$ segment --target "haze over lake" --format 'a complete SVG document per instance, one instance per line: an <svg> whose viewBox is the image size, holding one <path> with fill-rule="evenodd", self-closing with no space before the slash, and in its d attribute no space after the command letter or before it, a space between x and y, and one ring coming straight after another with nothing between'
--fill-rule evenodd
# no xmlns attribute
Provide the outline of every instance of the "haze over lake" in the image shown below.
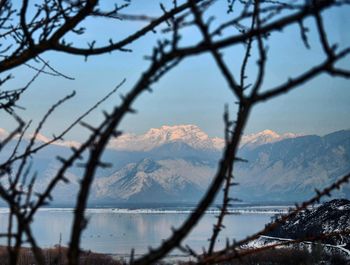
<svg viewBox="0 0 350 265"><path fill-rule="evenodd" d="M173 208L132 209L102 208L88 209L87 213L89 224L82 237L82 248L88 250L104 253L128 255L133 247L136 254L141 254L147 252L149 246L154 247L158 246L162 240L167 238L171 233L171 227L177 228L182 224L193 208ZM223 246L226 242L226 238L233 239L241 239L263 228L265 224L269 222L274 214L285 211L285 206L274 207L260 206L258 207L248 206L229 209L233 213L226 216L225 223L226 227L222 232L218 240L218 247ZM33 224L33 233L41 247L51 247L59 243L61 238L61 244L66 246L69 241L70 230L73 213L73 209L69 208L45 208L40 210ZM186 239L185 244L191 245L195 250L200 251L203 247L207 247L207 241L216 219L217 212L214 208L207 212L196 228L191 232L190 236ZM6 232L8 220L8 210L5 208L0 208L0 232ZM5 244L4 238L1 243Z"/></svg>

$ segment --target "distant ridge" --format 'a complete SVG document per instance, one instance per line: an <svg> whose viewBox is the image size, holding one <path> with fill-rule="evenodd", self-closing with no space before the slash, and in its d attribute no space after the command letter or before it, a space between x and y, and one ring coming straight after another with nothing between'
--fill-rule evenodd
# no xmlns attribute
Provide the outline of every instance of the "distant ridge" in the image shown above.
<svg viewBox="0 0 350 265"><path fill-rule="evenodd" d="M159 128L152 128L144 134L139 135L128 133L124 134L111 142L109 147L117 150L140 151L147 151L167 143L178 142L183 142L196 149L210 149L221 150L224 146L224 139L217 137L210 137L196 125L183 125L167 126L165 125ZM286 133L281 135L271 130L263 130L265 131L247 135L243 135L240 145L242 148L243 146L252 148L264 144L280 141L284 139L297 137L302 134Z"/></svg>
<svg viewBox="0 0 350 265"><path fill-rule="evenodd" d="M152 128L145 133L146 134L139 135L128 133L122 135L110 143L109 147L115 149L119 150L138 151L147 151L160 146L164 144L175 142L183 142L194 148L199 149L219 149L223 148L224 144L224 140L220 138L216 137L211 138L203 131L199 127L195 125L183 125L167 126L165 125L159 128Z"/></svg>
<svg viewBox="0 0 350 265"><path fill-rule="evenodd" d="M253 148L264 144L277 142L285 139L294 138L301 136L303 135L301 134L289 133L279 134L271 130L266 129L260 132L246 135L243 135L241 139L240 146L243 147Z"/></svg>
<svg viewBox="0 0 350 265"><path fill-rule="evenodd" d="M123 151L148 151L161 146L165 144L179 142L184 143L195 149L212 150L221 150L224 146L224 139L217 137L211 137L196 125L190 124L184 125L174 125L172 126L164 125L159 128L152 128L143 134L125 133L117 138L110 141L108 148ZM303 136L303 134L293 133L286 133L280 134L270 129L266 129L260 132L243 135L240 144L240 148L254 148L264 144L277 142L285 139ZM60 141L62 140L52 143L55 145L71 147L72 146L76 147L80 145L80 143L75 141ZM51 139L42 134L38 134L36 140L39 142L47 142ZM9 133L4 129L0 127L0 139L5 138ZM27 138L31 137L30 134Z"/></svg>
<svg viewBox="0 0 350 265"><path fill-rule="evenodd" d="M223 143L222 139L210 137L197 126L191 125L179 125L177 126L163 126L157 129L152 129L141 135L126 134L119 139L111 143L113 148L108 148L104 154L103 160L114 165L110 168L99 170L96 175L90 198L91 202L102 204L106 203L110 205L119 202L165 202L169 203L178 202L196 202L200 199L215 176L221 153L220 147ZM232 196L247 202L283 202L300 201L308 198L313 195L315 187L320 190L350 171L350 130L342 130L322 136L313 135L299 136L295 134L279 134L270 130L265 130L259 133L243 136L241 146L238 152L238 156L246 159L247 163L237 163L235 167L234 176L238 186L233 187ZM34 155L32 170L39 173L35 189L39 192L44 189L61 164L54 158L59 154L64 157L71 154L71 149L65 142L48 146ZM57 203L71 203L73 197L79 187L79 181L81 174L81 169L77 167L71 167L67 173L67 177L70 181L69 186L61 183L55 188L54 195ZM346 185L340 190L334 193L335 197L350 198L350 185ZM0 160L4 161L15 144L16 139L0 152ZM38 137L38 141L47 141L46 137ZM22 141L23 145L29 142L27 138ZM1 130L0 133L5 135L7 131Z"/></svg>

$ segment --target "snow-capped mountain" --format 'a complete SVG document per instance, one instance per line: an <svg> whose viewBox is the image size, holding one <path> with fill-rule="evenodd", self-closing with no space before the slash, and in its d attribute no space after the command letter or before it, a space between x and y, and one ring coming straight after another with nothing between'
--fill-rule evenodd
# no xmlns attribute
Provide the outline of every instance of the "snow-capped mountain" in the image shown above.
<svg viewBox="0 0 350 265"><path fill-rule="evenodd" d="M102 200L126 201L133 202L154 202L165 201L188 202L188 201L195 202L199 199L202 193L207 186L214 172L214 168L207 165L193 163L182 159L170 160L160 160L156 161L146 158L137 163L131 163L107 177L97 179L95 187L95 200L99 201Z"/></svg>
<svg viewBox="0 0 350 265"><path fill-rule="evenodd" d="M147 151L165 144L175 142L182 142L196 149L215 150L221 150L224 146L224 139L217 137L210 137L196 125L178 125L174 126L163 126L159 128L152 128L144 134L139 135L128 133L124 134L110 143L109 147L117 150L134 151ZM300 134L289 133L279 134L271 130L265 130L260 132L246 135L243 135L240 144L241 147L250 148L254 148L260 145L276 142L286 139L301 136Z"/></svg>
<svg viewBox="0 0 350 265"><path fill-rule="evenodd" d="M175 142L181 142L185 143L190 146L197 149L213 149L220 150L224 145L224 140L220 138L216 137L211 138L196 125L178 125L174 126L163 126L160 128L152 128L144 134L140 135L131 134L127 133L122 135L116 139L111 141L109 147L115 149L119 150L136 151L148 151L164 144Z"/></svg>
<svg viewBox="0 0 350 265"><path fill-rule="evenodd" d="M246 201L298 201L306 199L314 194L314 188L321 189L333 182L336 178L350 171L350 130L336 132L323 137L317 136L294 136L283 139L270 132L266 134L277 136L265 144L261 142L257 145L251 145L248 149L244 145L239 151L238 156L247 159L248 163L237 163L235 167L235 181L240 184L233 191L233 196ZM135 201L144 198L152 200L163 197L162 201L167 200L171 201L192 200L198 198L199 191L204 192L215 172L221 152L211 152L207 150L193 148L184 142L176 141L161 145L148 151L142 152L143 158L137 161L130 163L108 176L97 181L98 190L97 194L98 198L106 197L117 200ZM346 186L335 195L342 197L350 196L350 187ZM145 163L151 167L144 170ZM189 198L189 194L197 195ZM255 138L249 138L254 142ZM258 136L266 135L265 133Z"/></svg>
<svg viewBox="0 0 350 265"><path fill-rule="evenodd" d="M221 150L224 146L224 139L217 137L210 137L196 125L182 125L168 126L164 125L159 128L152 128L144 134L138 135L131 133L126 133L115 139L111 140L108 148L123 151L148 151L161 146L165 144L177 142L185 143L191 147L196 149L211 150ZM250 148L254 148L260 145L276 142L286 139L301 136L301 134L287 133L279 134L271 130L265 130L260 132L246 135L243 135L240 144L241 147ZM53 143L55 145L71 147L72 146L76 147L80 145L77 141L57 141ZM47 142L51 139L42 134L38 134L36 140L39 142ZM5 137L9 133L0 127L0 139ZM27 138L31 138L30 134Z"/></svg>
<svg viewBox="0 0 350 265"><path fill-rule="evenodd" d="M158 129L152 129L143 135L126 134L111 143L113 148L107 148L102 160L114 164L111 168L98 170L92 188L91 201L107 203L148 201L159 202L174 202L197 201L204 192L215 174L221 154L223 140L219 138L211 138L195 125L180 125L178 126L164 126ZM314 188L321 189L333 182L337 178L350 171L350 130L339 131L322 137L314 135L304 136L299 136L295 134L284 134L280 135L270 130L266 130L260 133L243 136L238 156L247 160L247 163L236 163L234 173L235 179L240 185L234 188L233 197L248 201L299 201L305 199L314 194ZM51 145L34 155L33 171L39 172L37 183L41 189L55 173L61 164L54 158L58 155L65 157L72 153L66 144L60 145ZM72 201L79 185L79 180L82 168L72 167L68 173L71 177L71 185L60 185L54 195L58 202L65 200ZM8 153L15 144L14 142L0 152L0 162L8 157ZM336 195L340 197L350 197L350 185L344 187ZM48 141L43 136L37 140ZM70 200L65 194L71 195Z"/></svg>
<svg viewBox="0 0 350 265"><path fill-rule="evenodd" d="M326 135L322 137L314 135L304 136L282 140L277 142L261 145L253 149L248 149L242 148L238 155L248 160L248 163L238 163L235 172L236 179L240 184L236 191L239 197L246 200L285 201L300 201L306 199L315 194L314 189L322 189L329 185L341 176L350 172L350 130L343 130ZM350 189L349 185L345 185L342 190L334 193L336 195L342 197L350 196Z"/></svg>
<svg viewBox="0 0 350 265"><path fill-rule="evenodd" d="M240 144L241 148L245 147L246 148L254 148L256 147L264 144L277 142L285 139L298 137L303 135L299 134L289 133L279 134L271 130L263 130L263 131L256 133L245 135L242 136Z"/></svg>
<svg viewBox="0 0 350 265"><path fill-rule="evenodd" d="M69 147L79 147L80 145L80 143L76 141L68 141L62 140L58 140L54 142L53 141L52 145L62 146ZM51 141L52 139L53 138L49 138L44 135L40 133L39 132L36 136L36 142L39 143L47 143ZM0 141L9 135L9 132L2 128L0 128ZM24 140L28 140L32 138L33 136L33 134L28 134L24 136ZM14 140L18 139L19 135L15 135L13 140Z"/></svg>
<svg viewBox="0 0 350 265"><path fill-rule="evenodd" d="M54 145L69 147L76 147L76 148L80 146L80 143L76 141L70 141L58 140L52 143ZM37 134L36 139L37 142L47 143L52 140L51 139L42 134L38 133L40 134ZM32 137L32 135L31 134L28 138Z"/></svg>

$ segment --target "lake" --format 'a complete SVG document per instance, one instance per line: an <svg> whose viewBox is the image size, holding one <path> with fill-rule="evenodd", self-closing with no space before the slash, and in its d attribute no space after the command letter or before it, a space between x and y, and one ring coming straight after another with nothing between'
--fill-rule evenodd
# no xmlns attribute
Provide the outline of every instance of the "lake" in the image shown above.
<svg viewBox="0 0 350 265"><path fill-rule="evenodd" d="M149 246L156 247L171 234L171 227L179 227L184 221L192 209L190 208L123 209L113 208L95 208L87 210L89 224L82 237L82 248L88 250L104 253L116 254L121 256L129 254L131 249L135 248L135 254L142 254L148 251ZM226 227L219 236L217 245L218 249L226 243L226 238L239 240L263 228L266 223L268 223L273 215L286 211L287 206L280 206L276 207L268 206L243 206L230 209L231 214L226 216L224 223ZM66 245L69 241L70 229L73 213L73 209L69 208L43 208L38 212L32 225L33 233L41 247L51 247L59 243L61 237L62 245ZM218 211L213 208L208 211L197 226L190 234L184 243L189 245L194 249L198 251L203 247L207 248L208 242ZM0 208L0 233L6 231L8 219L8 210L5 208ZM7 243L3 238L1 244ZM177 251L172 254L178 254Z"/></svg>

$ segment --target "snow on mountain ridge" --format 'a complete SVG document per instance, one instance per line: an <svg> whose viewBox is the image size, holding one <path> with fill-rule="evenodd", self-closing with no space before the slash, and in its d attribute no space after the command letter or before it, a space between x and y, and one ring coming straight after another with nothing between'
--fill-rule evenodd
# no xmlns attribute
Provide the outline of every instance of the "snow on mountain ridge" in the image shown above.
<svg viewBox="0 0 350 265"><path fill-rule="evenodd" d="M80 145L80 143L76 141L70 141L58 140L54 142L51 144L55 145L67 147L79 147ZM44 143L47 143L53 140L40 133L38 133L36 137L36 141ZM9 132L2 128L0 128L0 140L2 140L6 138L9 134ZM33 134L28 134L24 136L25 139L30 140L33 136ZM17 139L18 139L19 135L20 134L17 134L12 138Z"/></svg>
<svg viewBox="0 0 350 265"><path fill-rule="evenodd" d="M115 149L121 150L136 151L148 151L154 148L162 145L167 143L178 142L183 142L194 148L199 149L221 149L224 145L224 140L217 137L211 138L196 125L185 125L167 126L165 125L159 128L152 128L143 135L139 135L127 133L122 135L116 139L111 141L109 147Z"/></svg>
<svg viewBox="0 0 350 265"><path fill-rule="evenodd" d="M181 125L169 126L165 125L159 128L152 128L144 134L140 135L129 133L124 134L110 143L109 147L113 149L129 151L147 151L165 144L175 142L183 142L196 149L208 149L221 150L224 146L224 139L217 137L210 137L196 125ZM264 130L264 131L247 135L243 135L241 141L240 146L253 147L268 143L272 143L286 139L301 136L301 134L287 133L281 134L281 135L271 130Z"/></svg>
<svg viewBox="0 0 350 265"><path fill-rule="evenodd" d="M196 125L178 125L172 126L164 125L159 128L151 128L144 134L138 135L131 133L126 133L117 138L112 140L109 145L109 148L124 151L148 151L164 144L178 142L182 142L196 149L221 150L224 146L224 139L217 137L210 137ZM279 134L271 130L266 130L259 132L242 136L240 147L246 147L253 148L264 144L277 142L289 138L294 138L303 135L299 134L289 133ZM80 143L73 141L57 141L52 144L69 147L71 146L78 147ZM45 143L51 140L44 135L38 133L36 141L37 140ZM6 130L0 128L0 139L5 138L8 134Z"/></svg>
<svg viewBox="0 0 350 265"><path fill-rule="evenodd" d="M68 147L80 147L80 143L76 141L68 141L62 140L58 140L51 143L54 145ZM38 133L36 137L36 141L42 142L43 143L47 143L51 141L52 139L49 138L42 134ZM28 140L29 139L33 137L32 133L31 135L27 136Z"/></svg>
<svg viewBox="0 0 350 265"><path fill-rule="evenodd" d="M241 139L240 146L242 147L246 147L253 148L264 144L277 142L286 139L291 138L295 138L301 136L302 136L302 134L298 134L290 133L279 134L271 130L266 129L260 132L246 135L243 135Z"/></svg>

